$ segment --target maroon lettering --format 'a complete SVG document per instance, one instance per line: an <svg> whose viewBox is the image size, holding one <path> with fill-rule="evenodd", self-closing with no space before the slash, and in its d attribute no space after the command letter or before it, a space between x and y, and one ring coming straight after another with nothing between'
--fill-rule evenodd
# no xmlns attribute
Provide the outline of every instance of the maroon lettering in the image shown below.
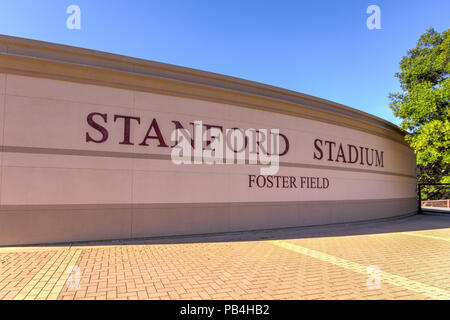
<svg viewBox="0 0 450 320"><path fill-rule="evenodd" d="M354 162L355 164L358 160L358 150L356 146L352 145L348 145L349 149L349 160L348 162L353 164ZM353 153L352 150L354 150L355 158L352 157Z"/></svg>
<svg viewBox="0 0 450 320"><path fill-rule="evenodd" d="M131 120L136 120L140 125L140 119L139 117L135 117L120 115L114 115L114 121L115 123L117 119L124 119L124 138L122 142L119 142L119 144L129 145L133 145L135 144L130 141L130 134Z"/></svg>
<svg viewBox="0 0 450 320"><path fill-rule="evenodd" d="M319 152L319 155L316 155L316 152L314 152L313 157L314 159L321 160L323 157L323 152L321 148L323 143L324 142L320 139L315 139L314 144L315 149ZM319 145L320 142L320 147Z"/></svg>
<svg viewBox="0 0 450 320"><path fill-rule="evenodd" d="M373 156L373 149L369 149L372 151L371 154L371 160L370 164L369 161L368 152L369 148L365 148L366 150L366 161L367 165L372 166L374 161Z"/></svg>
<svg viewBox="0 0 450 320"><path fill-rule="evenodd" d="M175 129L177 130L181 130L181 131L183 134L184 138L188 140L191 139L191 145L193 149L194 147L194 142L193 135L187 136L186 136L185 132L186 132L184 128L179 121L176 121L172 120L172 124L173 122L175 125ZM171 146L172 148L176 146L178 143L178 136L173 146ZM192 124L191 122L192 126L194 126L193 122Z"/></svg>
<svg viewBox="0 0 450 320"><path fill-rule="evenodd" d="M226 131L227 136L223 143L236 153L245 151L248 147L250 153L259 153L259 151L267 155L276 154L283 156L289 152L290 148L290 143L288 138L283 133L273 133L269 130L270 140L263 130L249 130L250 134L254 135L252 140L254 143L252 147L248 146L249 140L245 130L236 127ZM108 140L110 135L107 128L102 122L106 124L108 116L106 113L93 112L87 115L87 121L88 125L99 133L96 136L95 132L86 132L85 138L86 142L102 143ZM123 134L118 143L124 145L134 145L135 142L132 136L135 131L133 125L137 126L141 125L141 118L133 116L115 114L112 115L114 122L123 125ZM158 122L155 118L153 118L142 140L136 142L140 146L146 147L151 144L149 140L157 140L157 146L166 148L175 147L178 143L178 138L172 147L168 145ZM171 121L176 131L182 133L186 139L190 139L192 148L195 148L195 123L190 123L193 128L192 133L185 129L180 121L173 120ZM209 124L203 124L207 133L206 139L201 137L204 147L209 147L216 137L211 132L212 129L217 129L224 134L224 127L219 125ZM231 143L231 136L236 129L242 133L244 145L237 146L236 143ZM323 151L319 150L321 155L323 158ZM282 140L276 139L278 135ZM316 148L320 147L318 142ZM382 155L378 157L382 160Z"/></svg>
<svg viewBox="0 0 450 320"><path fill-rule="evenodd" d="M213 137L211 137L211 130L209 129L213 128L220 129L220 130L223 134L223 127L221 126L216 125L212 125L204 124L205 129L207 133L206 147L208 147L212 142L211 138L215 138Z"/></svg>
<svg viewBox="0 0 450 320"><path fill-rule="evenodd" d="M165 142L161 133L161 131L155 118L153 120L146 134L146 136L140 145L143 146L148 146L147 141L149 139L157 139L159 143L158 147L168 147L168 146ZM152 130L154 130L156 135L152 136L150 134Z"/></svg>
<svg viewBox="0 0 450 320"><path fill-rule="evenodd" d="M333 146L337 145L336 144L335 142L329 141L325 141L325 144L328 145L329 149L327 150L329 150L329 154L328 161L333 161L333 157L332 159L333 153Z"/></svg>
<svg viewBox="0 0 450 320"><path fill-rule="evenodd" d="M383 160L383 154L384 152L382 151L381 150L379 155L378 150L375 150L376 154L376 166L384 167Z"/></svg>
<svg viewBox="0 0 450 320"><path fill-rule="evenodd" d="M343 149L342 144L340 144L339 147L336 159L335 161L337 162L341 162L338 160L341 158L343 163L346 163L347 162L345 158L344 150Z"/></svg>
<svg viewBox="0 0 450 320"><path fill-rule="evenodd" d="M290 147L288 138L283 134L279 133L279 136L282 137L285 143L285 149L281 154L280 152L279 156L283 156L287 154L289 150Z"/></svg>
<svg viewBox="0 0 450 320"><path fill-rule="evenodd" d="M358 163L361 165L384 167L384 152L379 150L363 146L358 146L351 144L344 145L344 144L333 141L324 141L320 139L315 139L314 142L313 160L319 160L326 159L330 161L354 164Z"/></svg>
<svg viewBox="0 0 450 320"><path fill-rule="evenodd" d="M103 119L106 124L107 120L107 114L103 114L94 112L95 113L90 113L87 117L87 122L90 126L98 131L102 134L102 138L98 140L93 139L89 134L90 133L86 132L86 142L90 142L101 143L105 142L108 138L108 133L107 129L96 122L94 121L93 117L95 116L99 116Z"/></svg>

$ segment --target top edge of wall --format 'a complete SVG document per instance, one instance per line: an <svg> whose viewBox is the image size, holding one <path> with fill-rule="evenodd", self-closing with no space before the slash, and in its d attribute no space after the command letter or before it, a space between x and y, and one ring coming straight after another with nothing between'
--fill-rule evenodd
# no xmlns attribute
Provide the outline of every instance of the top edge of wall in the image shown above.
<svg viewBox="0 0 450 320"><path fill-rule="evenodd" d="M406 145L404 138L405 132L393 123L359 110L324 99L285 89L256 82L210 72L98 51L53 43L4 35L0 35L0 72L15 73L80 82L84 82L143 91L150 91L228 103L236 105L255 107L268 111L292 114L335 124L344 124L345 126L383 136Z"/></svg>

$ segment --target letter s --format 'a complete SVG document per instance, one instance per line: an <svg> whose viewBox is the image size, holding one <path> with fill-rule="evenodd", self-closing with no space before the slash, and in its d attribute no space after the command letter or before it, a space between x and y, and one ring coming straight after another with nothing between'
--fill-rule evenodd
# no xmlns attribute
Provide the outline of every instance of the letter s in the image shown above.
<svg viewBox="0 0 450 320"><path fill-rule="evenodd" d="M87 123L93 128L97 130L102 134L102 138L100 140L96 140L91 137L87 131L86 134L86 142L90 142L101 143L105 142L108 138L108 133L107 129L97 123L92 118L96 115L100 116L105 122L106 124L107 120L107 114L103 114L94 112L95 113L90 113L87 117Z"/></svg>
<svg viewBox="0 0 450 320"><path fill-rule="evenodd" d="M323 157L323 153L322 148L318 146L318 142L320 142L321 147L322 145L323 143L321 139L315 139L314 144L315 149L318 151L320 155L318 157L314 151L313 159L314 157L314 159L321 160Z"/></svg>

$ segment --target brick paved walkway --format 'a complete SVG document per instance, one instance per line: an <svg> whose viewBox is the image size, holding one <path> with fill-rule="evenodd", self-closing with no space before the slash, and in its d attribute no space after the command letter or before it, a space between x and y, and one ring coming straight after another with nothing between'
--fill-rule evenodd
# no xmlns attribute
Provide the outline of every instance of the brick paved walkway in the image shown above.
<svg viewBox="0 0 450 320"><path fill-rule="evenodd" d="M172 238L135 241L122 241L49 246L0 248L0 299L446 299L450 299L450 217L419 215L412 217L383 222L343 226L302 228L198 237Z"/></svg>

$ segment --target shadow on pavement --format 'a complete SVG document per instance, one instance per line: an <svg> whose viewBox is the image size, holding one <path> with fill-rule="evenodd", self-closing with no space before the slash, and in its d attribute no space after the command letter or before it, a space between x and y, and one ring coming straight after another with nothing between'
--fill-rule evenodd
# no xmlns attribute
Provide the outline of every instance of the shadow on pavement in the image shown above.
<svg viewBox="0 0 450 320"><path fill-rule="evenodd" d="M450 228L450 214L429 214L425 212L424 214L417 214L411 216L374 221L318 226L299 227L276 229L234 232L185 236L174 236L134 239L93 241L42 245L34 245L29 247L61 247L74 246L78 247L89 246L106 246L129 245L172 244L197 243L226 242L249 241L280 240L311 238L317 238L364 235L403 232L420 231ZM26 246L17 246L20 247L28 247Z"/></svg>

